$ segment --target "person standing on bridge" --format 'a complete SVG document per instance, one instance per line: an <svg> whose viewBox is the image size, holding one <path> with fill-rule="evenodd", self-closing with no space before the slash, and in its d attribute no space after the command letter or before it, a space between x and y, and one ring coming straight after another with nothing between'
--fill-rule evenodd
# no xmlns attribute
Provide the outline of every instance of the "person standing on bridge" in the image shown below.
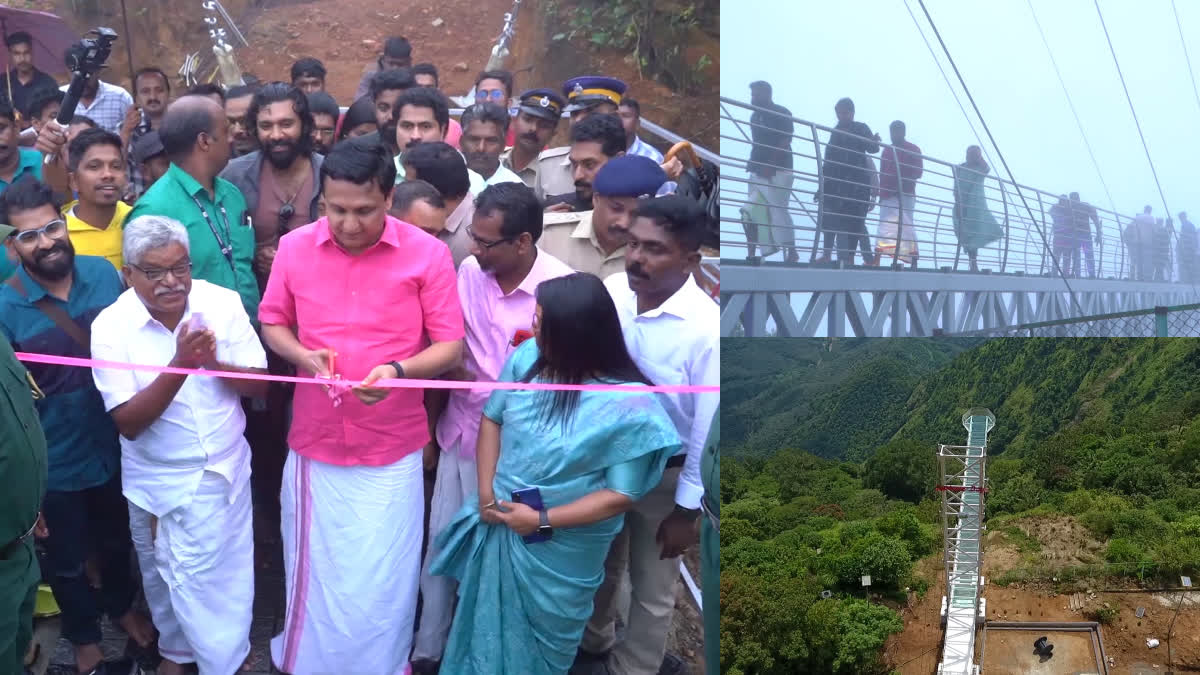
<svg viewBox="0 0 1200 675"><path fill-rule="evenodd" d="M978 272L978 250L1003 237L1004 229L987 207L985 192L985 180L990 168L983 158L981 148L975 144L967 148L966 161L954 168L954 227L959 243L968 255L970 272Z"/></svg>
<svg viewBox="0 0 1200 675"><path fill-rule="evenodd" d="M1147 205L1141 214L1135 216L1132 222L1125 230L1125 244L1130 254L1130 280L1147 281L1152 278L1152 247L1155 225L1151 206Z"/></svg>
<svg viewBox="0 0 1200 675"><path fill-rule="evenodd" d="M1180 227L1178 247L1178 256L1180 281L1184 283L1195 283L1197 279L1197 232L1195 227L1188 219L1186 212L1180 212L1178 216L1180 221Z"/></svg>
<svg viewBox="0 0 1200 675"><path fill-rule="evenodd" d="M1101 223L1096 209L1089 203L1082 201L1078 192L1071 192L1070 197L1070 206L1072 230L1077 241L1078 247L1082 247L1083 261L1086 262L1088 278L1096 278L1095 256L1092 241L1091 225L1095 223L1095 231L1094 236L1097 246L1102 246L1102 236ZM1076 277L1081 275L1080 266L1076 257Z"/></svg>
<svg viewBox="0 0 1200 675"><path fill-rule="evenodd" d="M747 239L747 257L754 257L758 244L763 244L762 257L769 256L782 248L787 262L799 262L795 247L795 233L788 207L789 196L794 178L791 143L794 126L790 110L772 101L772 86L763 80L751 83L751 104L757 108L750 120L753 143L747 170L750 175L749 201L760 206L766 217L742 218Z"/></svg>
<svg viewBox="0 0 1200 675"><path fill-rule="evenodd" d="M872 132L865 123L854 121L855 106L850 98L842 98L835 106L838 122L826 148L822 171L822 183L816 199L821 207L821 228L824 232L824 254L817 262L829 262L835 237L838 244L838 261L852 265L856 250L861 249L865 265L873 264L874 260L865 224L865 218L871 207L871 175L867 155L879 152L880 135Z"/></svg>
<svg viewBox="0 0 1200 675"><path fill-rule="evenodd" d="M913 210L915 206L915 183L923 174L923 163L920 147L906 140L906 128L903 121L897 120L890 124L891 145L883 148L881 159L879 223L876 246L876 261L893 256L897 261L917 266L918 246L913 224Z"/></svg>

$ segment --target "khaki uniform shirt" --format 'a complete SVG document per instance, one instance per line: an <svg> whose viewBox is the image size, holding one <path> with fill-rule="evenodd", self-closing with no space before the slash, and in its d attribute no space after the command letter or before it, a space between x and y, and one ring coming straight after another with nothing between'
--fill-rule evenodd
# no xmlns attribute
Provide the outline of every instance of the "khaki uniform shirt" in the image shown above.
<svg viewBox="0 0 1200 675"><path fill-rule="evenodd" d="M538 179L538 168L537 157L532 161L523 169L519 171L512 164L512 155L513 149L510 145L500 156L501 165L515 173L522 181L526 186L536 190Z"/></svg>
<svg viewBox="0 0 1200 675"><path fill-rule="evenodd" d="M569 158L569 145L542 151L534 163L536 167L537 181L534 190L538 198L543 201L548 197L575 192L573 173Z"/></svg>
<svg viewBox="0 0 1200 675"><path fill-rule="evenodd" d="M543 233L538 242L539 247L565 263L576 271L590 273L604 279L613 274L624 272L626 247L622 246L612 253L606 255L597 240L592 224L592 211L578 213L544 213Z"/></svg>
<svg viewBox="0 0 1200 675"><path fill-rule="evenodd" d="M470 250L472 241L467 231L473 217L474 212L475 194L468 193L456 209L447 216L445 228L436 236L450 248L454 265L456 270L460 266L461 262L471 255Z"/></svg>

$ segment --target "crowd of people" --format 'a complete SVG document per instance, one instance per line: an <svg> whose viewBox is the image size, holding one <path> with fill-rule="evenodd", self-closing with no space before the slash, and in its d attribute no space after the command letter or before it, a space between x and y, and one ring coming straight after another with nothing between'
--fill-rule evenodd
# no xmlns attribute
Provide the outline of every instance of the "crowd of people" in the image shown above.
<svg viewBox="0 0 1200 675"><path fill-rule="evenodd" d="M0 103L0 335L0 605L0 672L22 672L36 587L43 578L54 595L79 673L229 675L247 668L255 591L255 527L277 527L283 546L286 610L269 650L274 667L290 675L418 673L524 675L579 673L653 675L680 665L666 650L682 556L704 532L706 659L716 673L718 393L643 391L638 385L712 386L719 383L718 308L697 268L712 234L699 201L673 193L683 167L637 137L640 109L619 79L591 75L515 94L512 73L487 70L475 80L475 102L453 120L434 65L413 62L413 45L390 37L344 113L325 89L326 68L315 58L297 60L287 80L230 87L201 85L175 96L169 76L154 66L136 71L132 93L93 77L69 126L56 123L63 89L25 59L29 35L9 34L12 97ZM102 615L129 635L125 656L106 660L100 648ZM625 386L594 389L489 389L492 382ZM92 367L15 360L14 352L96 360ZM389 381L407 379L478 383L478 388L411 388ZM565 112L569 145L550 148ZM289 384L263 375L313 377L321 382Z"/></svg>
<svg viewBox="0 0 1200 675"><path fill-rule="evenodd" d="M881 144L881 137L856 119L854 101L845 97L835 104L836 123L820 161L820 182L813 201L818 202L822 252L811 262L828 263L835 257L843 265L852 265L860 251L863 265L899 264L917 267L920 247L914 224L917 181L925 174L921 148L907 139L905 123L899 119L889 124L890 145ZM746 171L750 174L749 197L741 212L750 257L768 256L782 250L786 262L799 262L789 204L794 174L792 143L795 125L788 109L774 102L770 83L759 81L751 84L751 103L756 109L750 119L752 147ZM1196 282L1199 263L1195 228L1182 212L1177 234L1170 219L1154 218L1149 206L1124 226L1113 221L1128 258L1129 280ZM968 146L965 161L953 167L953 230L969 271L979 271L979 251L1005 238L1005 228L992 211L984 187L990 169L979 146ZM1062 196L1048 209L1052 254L1062 275L1071 278L1097 278L1096 247L1104 246L1103 223L1096 208L1073 192ZM876 244L872 248L866 217L878 207ZM881 151L878 166L871 155Z"/></svg>

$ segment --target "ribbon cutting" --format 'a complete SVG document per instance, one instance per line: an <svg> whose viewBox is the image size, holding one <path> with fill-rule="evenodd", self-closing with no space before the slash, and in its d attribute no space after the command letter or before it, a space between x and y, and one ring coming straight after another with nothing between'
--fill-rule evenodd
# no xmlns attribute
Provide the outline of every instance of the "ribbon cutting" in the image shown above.
<svg viewBox="0 0 1200 675"><path fill-rule="evenodd" d="M491 382L412 379L384 379L373 383L373 387L405 389L468 389L492 391L499 390L590 391L615 391L669 393L719 393L720 385L655 385L597 384L575 385L521 382ZM22 352L15 354L20 362L150 372L304 384L315 384L328 386L335 382L347 385L353 380L334 380L318 377L303 377L146 365Z"/></svg>

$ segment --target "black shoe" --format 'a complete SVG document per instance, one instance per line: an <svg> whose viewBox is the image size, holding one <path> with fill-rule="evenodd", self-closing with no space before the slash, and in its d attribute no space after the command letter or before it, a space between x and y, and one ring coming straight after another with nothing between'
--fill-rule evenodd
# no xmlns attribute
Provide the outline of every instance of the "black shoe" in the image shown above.
<svg viewBox="0 0 1200 675"><path fill-rule="evenodd" d="M666 653L657 675L690 675L690 670L684 662L680 658L673 654Z"/></svg>
<svg viewBox="0 0 1200 675"><path fill-rule="evenodd" d="M440 668L440 661L436 661L428 659L418 659L411 662L412 672L416 675L437 675Z"/></svg>
<svg viewBox="0 0 1200 675"><path fill-rule="evenodd" d="M609 652L598 654L592 653L581 648L577 650L577 654L572 666L568 671L568 675L609 675L609 670L607 666L607 660Z"/></svg>
<svg viewBox="0 0 1200 675"><path fill-rule="evenodd" d="M120 659L109 661L103 661L93 670L87 675L145 675L140 666L131 658L125 657Z"/></svg>
<svg viewBox="0 0 1200 675"><path fill-rule="evenodd" d="M123 656L133 659L143 670L150 671L156 670L163 660L158 648L158 639L157 635L152 643L144 647L132 638L128 638Z"/></svg>

